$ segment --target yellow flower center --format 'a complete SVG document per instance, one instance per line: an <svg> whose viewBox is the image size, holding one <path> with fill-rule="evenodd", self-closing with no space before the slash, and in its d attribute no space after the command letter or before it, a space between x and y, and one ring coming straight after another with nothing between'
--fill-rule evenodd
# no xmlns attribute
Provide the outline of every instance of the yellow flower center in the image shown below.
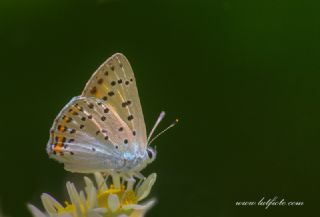
<svg viewBox="0 0 320 217"><path fill-rule="evenodd" d="M123 206L133 204L137 204L138 200L137 199L136 192L132 190L130 190L126 191L126 186L121 184L120 188L115 188L112 184L108 190L98 192L97 195L98 207L101 208L108 208L109 210L108 203L108 199L110 194L114 194L118 196L120 202L120 206L118 210L116 210L116 212L120 211L123 207ZM58 214L67 213L75 213L75 208L74 204L70 204L69 202L65 201L65 206L64 208L60 208L57 210ZM85 210L84 204L80 204L80 209L82 214L85 214Z"/></svg>
<svg viewBox="0 0 320 217"><path fill-rule="evenodd" d="M64 212L74 212L75 210L75 206L66 201L65 200L66 207L63 209L58 211L59 213Z"/></svg>
<svg viewBox="0 0 320 217"><path fill-rule="evenodd" d="M65 208L61 208L57 210L58 212L58 214L67 213L75 213L75 207L74 205L69 203L70 202L65 201L65 206L66 204ZM82 204L80 204L80 207L81 213L85 214L83 213L85 213L85 209Z"/></svg>
<svg viewBox="0 0 320 217"><path fill-rule="evenodd" d="M109 208L108 207L108 198L110 194L116 194L118 197L120 201L120 207L121 209L124 205L135 204L138 202L136 195L136 193L132 190L127 191L125 190L126 186L125 185L121 185L120 188L115 188L114 185L111 185L109 189L105 191L99 192L97 196L98 203L99 207Z"/></svg>

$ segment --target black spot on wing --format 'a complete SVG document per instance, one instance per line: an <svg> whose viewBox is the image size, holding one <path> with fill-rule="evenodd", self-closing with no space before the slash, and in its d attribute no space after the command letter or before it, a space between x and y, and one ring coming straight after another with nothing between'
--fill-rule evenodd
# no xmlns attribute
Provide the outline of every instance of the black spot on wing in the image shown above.
<svg viewBox="0 0 320 217"><path fill-rule="evenodd" d="M95 106L91 103L88 103L88 108L93 109L94 107Z"/></svg>
<svg viewBox="0 0 320 217"><path fill-rule="evenodd" d="M97 83L101 85L103 82L104 81L103 78L99 78L101 79L98 79Z"/></svg>
<svg viewBox="0 0 320 217"><path fill-rule="evenodd" d="M91 88L90 92L93 96L97 91L97 88L95 86Z"/></svg>
<svg viewBox="0 0 320 217"><path fill-rule="evenodd" d="M130 99L129 101L128 99L127 101L122 103L122 107L125 107L130 105L131 103Z"/></svg>
<svg viewBox="0 0 320 217"><path fill-rule="evenodd" d="M129 120L127 121L130 121L134 119L133 115L129 115L127 119Z"/></svg>

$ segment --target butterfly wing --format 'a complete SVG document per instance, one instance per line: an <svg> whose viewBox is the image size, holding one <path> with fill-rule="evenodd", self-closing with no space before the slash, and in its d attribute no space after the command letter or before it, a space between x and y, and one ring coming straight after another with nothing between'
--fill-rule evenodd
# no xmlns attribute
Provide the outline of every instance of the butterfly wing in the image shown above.
<svg viewBox="0 0 320 217"><path fill-rule="evenodd" d="M117 53L105 61L95 72L87 83L82 95L86 97L94 97L103 100L106 104L114 109L126 125L131 129L131 133L134 137L133 142L140 145L141 149L146 149L147 144L146 129L143 115L135 79L133 71L127 59L123 54Z"/></svg>
<svg viewBox="0 0 320 217"><path fill-rule="evenodd" d="M55 120L50 132L50 139L47 146L47 151L49 156L65 164L65 169L74 172L88 172L105 171L109 169L121 170L124 166L126 157L123 154L133 153L128 151L128 146L134 141L134 137L132 131L124 121L120 117L113 107L108 105L102 100L94 98L80 96L72 99L61 111Z"/></svg>

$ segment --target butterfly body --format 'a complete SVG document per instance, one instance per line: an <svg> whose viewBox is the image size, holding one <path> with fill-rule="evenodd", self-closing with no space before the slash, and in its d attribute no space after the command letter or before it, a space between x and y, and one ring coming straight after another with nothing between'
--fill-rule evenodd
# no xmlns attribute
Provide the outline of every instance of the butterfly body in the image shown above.
<svg viewBox="0 0 320 217"><path fill-rule="evenodd" d="M50 132L50 137L47 147L47 152L50 157L64 164L66 170L73 172L87 173L98 172L110 172L115 171L129 173L137 173L143 169L146 165L154 160L155 152L147 143L145 124L133 72L129 63L125 57L121 54L115 54L99 67L90 79L81 95L72 99L61 111L56 118Z"/></svg>

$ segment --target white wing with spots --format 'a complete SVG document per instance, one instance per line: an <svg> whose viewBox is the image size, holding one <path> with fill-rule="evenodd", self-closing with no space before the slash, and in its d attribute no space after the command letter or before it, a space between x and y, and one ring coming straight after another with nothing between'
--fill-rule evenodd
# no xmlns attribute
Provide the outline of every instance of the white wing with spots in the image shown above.
<svg viewBox="0 0 320 217"><path fill-rule="evenodd" d="M129 127L120 117L114 109L103 101L95 98L87 97L75 97L64 107L57 117L51 129L50 135L50 139L47 146L47 151L49 156L65 164L65 169L74 172L88 172L105 171L109 169L122 170L126 160L123 153L131 154L134 156L138 154L132 145L134 138Z"/></svg>
<svg viewBox="0 0 320 217"><path fill-rule="evenodd" d="M95 72L87 83L82 95L86 97L94 97L103 100L108 106L114 110L121 119L131 130L130 134L133 135L133 142L139 145L142 149L146 149L147 144L146 129L142 110L139 97L136 83L133 71L127 59L123 54L117 53L105 61Z"/></svg>

